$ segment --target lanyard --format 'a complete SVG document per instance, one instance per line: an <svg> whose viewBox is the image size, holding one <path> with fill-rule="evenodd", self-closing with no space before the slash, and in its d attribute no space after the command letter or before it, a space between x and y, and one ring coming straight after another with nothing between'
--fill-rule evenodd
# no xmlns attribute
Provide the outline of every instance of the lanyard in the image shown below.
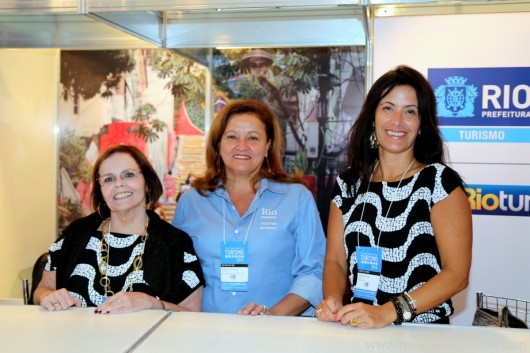
<svg viewBox="0 0 530 353"><path fill-rule="evenodd" d="M407 168L403 173L397 186L398 190L404 177L410 169L415 161L415 157L411 162ZM377 162L371 175L370 176L366 193L366 196L369 192L369 189L373 176L379 165L379 160L377 160ZM362 221L366 204L366 200L364 203L363 201L363 206L361 214L360 222ZM379 247L379 244L381 237L382 230L380 228L379 232L376 247ZM394 200L392 200L386 213L385 218L387 218L390 210L392 206ZM357 245L360 246L360 242L359 231L357 231Z"/></svg>

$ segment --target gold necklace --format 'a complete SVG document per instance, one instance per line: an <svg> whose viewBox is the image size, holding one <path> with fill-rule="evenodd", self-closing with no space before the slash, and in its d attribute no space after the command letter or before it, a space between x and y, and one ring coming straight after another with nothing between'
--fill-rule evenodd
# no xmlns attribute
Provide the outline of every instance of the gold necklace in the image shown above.
<svg viewBox="0 0 530 353"><path fill-rule="evenodd" d="M105 238L110 234L111 226L111 219L109 218L104 221L102 228L102 238L100 244L100 250L99 254L101 259L99 266L99 271L101 275L100 284L104 290L104 298L115 295L111 288L110 279L107 273L109 266L109 245L105 242ZM144 223L144 234L140 236L142 242L138 253L133 261L133 269L134 279L131 279L129 286L124 290L128 293L134 291L132 287L138 278L138 273L144 264L142 258L145 248L145 243L148 237L147 227L149 223L149 219L146 215L146 219ZM105 233L105 227L107 231Z"/></svg>

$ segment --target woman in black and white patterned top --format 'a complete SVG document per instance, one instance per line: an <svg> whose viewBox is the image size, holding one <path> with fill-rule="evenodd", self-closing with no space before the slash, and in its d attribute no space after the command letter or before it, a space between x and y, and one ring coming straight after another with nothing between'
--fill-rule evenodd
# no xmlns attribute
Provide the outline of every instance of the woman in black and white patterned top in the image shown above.
<svg viewBox="0 0 530 353"><path fill-rule="evenodd" d="M79 307L96 306L95 313L115 314L146 309L166 309L200 311L204 282L203 274L190 237L160 218L155 212L147 210L147 206L162 196L162 185L152 166L140 150L133 146L119 145L105 150L93 166L93 178L92 205L97 212L73 222L63 232L62 236L51 245L42 278L34 294L35 303L52 310L62 310L74 306Z"/></svg>
<svg viewBox="0 0 530 353"><path fill-rule="evenodd" d="M422 323L449 323L449 317L453 312L450 298L467 286L471 261L472 233L471 210L461 179L456 172L444 164L443 142L437 125L434 93L429 83L418 71L406 66L399 66L376 81L369 92L360 114L351 131L348 153L349 167L337 177L330 211L323 285L324 299L315 311L320 321L339 321L343 324L365 328L383 327L408 321ZM350 304L343 305L343 299L348 281L351 286Z"/></svg>

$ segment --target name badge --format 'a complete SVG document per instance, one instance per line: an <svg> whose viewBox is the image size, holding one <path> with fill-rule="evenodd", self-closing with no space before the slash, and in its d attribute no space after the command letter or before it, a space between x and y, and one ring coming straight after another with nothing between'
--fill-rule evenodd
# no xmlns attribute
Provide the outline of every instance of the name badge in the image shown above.
<svg viewBox="0 0 530 353"><path fill-rule="evenodd" d="M221 275L221 290L226 291L235 291L244 292L248 291L248 244L241 242L221 242L221 267L220 271Z"/></svg>
<svg viewBox="0 0 530 353"><path fill-rule="evenodd" d="M356 246L356 253L358 272L356 286L354 292L354 297L367 300L374 301L377 294L382 266L382 250L379 248Z"/></svg>

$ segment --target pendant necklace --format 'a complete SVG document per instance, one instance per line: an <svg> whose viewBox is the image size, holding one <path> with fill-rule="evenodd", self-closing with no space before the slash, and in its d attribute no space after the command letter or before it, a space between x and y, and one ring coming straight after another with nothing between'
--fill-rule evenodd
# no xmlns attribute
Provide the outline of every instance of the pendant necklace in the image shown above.
<svg viewBox="0 0 530 353"><path fill-rule="evenodd" d="M104 297L106 298L115 294L114 293L111 288L111 281L108 275L110 252L109 244L105 241L106 237L111 233L111 220L109 216L104 222L102 226L102 238L100 244L100 249L99 253L101 260L99 267L99 271L101 275L100 284L104 290ZM137 255L136 256L133 261L133 268L132 272L134 275L125 291L126 292L133 292L133 285L138 278L138 271L142 268L143 264L142 258L145 248L145 243L149 235L147 231L149 220L148 216L146 214L146 219L144 223L144 234L140 236L142 242Z"/></svg>

